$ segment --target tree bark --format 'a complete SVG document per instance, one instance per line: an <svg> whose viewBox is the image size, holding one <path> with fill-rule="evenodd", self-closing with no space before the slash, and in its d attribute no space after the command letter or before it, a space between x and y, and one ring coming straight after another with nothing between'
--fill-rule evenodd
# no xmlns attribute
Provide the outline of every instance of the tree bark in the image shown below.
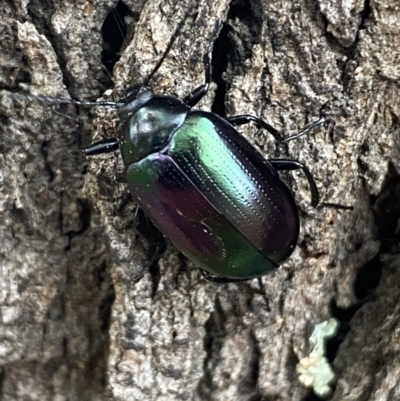
<svg viewBox="0 0 400 401"><path fill-rule="evenodd" d="M336 376L329 398L336 401L400 399L399 312L400 122L400 18L397 1L224 0L74 1L17 1L0 3L0 126L0 399L5 400L158 400L280 400L301 401L322 399L300 381L296 367L313 349L310 337L317 324L335 316L341 329L327 344L326 355ZM206 281L193 264L183 258L170 242L159 262L137 283L134 278L149 261L151 247L133 226L134 206L129 194L119 153L84 160L75 143L77 124L73 119L54 113L50 106L12 101L9 94L23 89L31 93L93 101L107 91L103 98L122 98L124 88L142 83L165 54L165 58L149 84L159 93L182 97L204 82L202 57L213 44L213 86L198 108L228 115L251 114L262 118L288 137L324 114L328 122L308 135L289 143L287 150L277 146L269 134L250 125L239 129L267 158L290 157L306 164L315 177L322 201L355 206L353 211L311 208L308 182L300 172L281 175L293 192L301 213L301 235L293 255L275 273L242 283L217 285ZM117 120L111 109L99 108L90 130L91 120L85 122L85 141L117 136ZM116 55L114 41L120 33L104 22L114 6L127 25L126 40ZM71 117L88 117L88 109L65 106L56 110ZM118 56L111 80L102 66L102 50L108 66Z"/></svg>

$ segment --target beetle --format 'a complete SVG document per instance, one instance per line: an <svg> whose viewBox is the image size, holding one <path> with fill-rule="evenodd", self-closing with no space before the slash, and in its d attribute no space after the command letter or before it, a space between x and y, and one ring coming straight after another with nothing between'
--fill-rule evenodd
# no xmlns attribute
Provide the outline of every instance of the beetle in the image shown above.
<svg viewBox="0 0 400 401"><path fill-rule="evenodd" d="M291 255L298 239L300 226L298 209L292 193L279 177L278 170L302 170L308 181L311 193L311 206L319 206L319 194L312 175L303 163L290 159L265 159L234 127L252 122L266 130L279 142L286 142L299 137L325 120L321 119L296 135L283 139L279 132L260 118L249 115L233 116L225 119L213 113L193 109L206 94L211 84L211 65L209 51L204 57L205 82L182 100L169 96L159 96L147 85L136 85L127 90L123 99L117 102L80 102L40 96L22 95L24 99L53 103L71 103L80 105L116 107L120 119L119 138L108 138L87 146L78 143L83 153L88 156L112 152L120 149L126 168L127 180L133 199L144 213L165 236L169 238L180 251L197 265L207 279L217 282L241 281L261 276L274 270Z"/></svg>

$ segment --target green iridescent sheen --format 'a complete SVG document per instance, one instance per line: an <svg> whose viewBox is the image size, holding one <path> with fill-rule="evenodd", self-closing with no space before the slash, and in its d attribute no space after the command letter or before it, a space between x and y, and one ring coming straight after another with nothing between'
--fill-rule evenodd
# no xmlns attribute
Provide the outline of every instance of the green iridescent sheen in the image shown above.
<svg viewBox="0 0 400 401"><path fill-rule="evenodd" d="M128 180L133 198L158 228L174 243L176 247L199 267L219 277L245 279L260 276L275 269L292 253L298 237L299 224L297 207L289 190L280 180L276 170L229 122L212 113L190 110L187 105L173 98L153 97L129 117L122 130L122 144L124 161L127 166Z"/></svg>
<svg viewBox="0 0 400 401"><path fill-rule="evenodd" d="M201 193L197 191L179 170L174 171L168 170L170 182L166 179L165 168L167 164L164 159L158 163L160 156L156 154L147 157L129 166L127 172L129 182L136 201L159 229L169 238L182 253L195 262L197 266L217 275L234 278L246 278L262 275L276 267L249 243L244 236L233 227L231 223L210 204Z"/></svg>

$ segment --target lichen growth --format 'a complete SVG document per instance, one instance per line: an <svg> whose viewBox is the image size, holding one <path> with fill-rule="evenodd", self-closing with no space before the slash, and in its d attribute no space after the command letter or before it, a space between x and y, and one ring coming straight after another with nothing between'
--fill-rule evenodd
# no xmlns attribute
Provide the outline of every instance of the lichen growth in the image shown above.
<svg viewBox="0 0 400 401"><path fill-rule="evenodd" d="M336 319L332 318L316 325L314 330L310 338L310 344L314 346L309 356L301 359L297 365L296 370L299 375L299 380L307 387L312 387L317 396L324 398L330 395L332 391L331 384L335 381L336 377L325 355L325 346L326 340L333 337L337 332L339 327L339 323Z"/></svg>

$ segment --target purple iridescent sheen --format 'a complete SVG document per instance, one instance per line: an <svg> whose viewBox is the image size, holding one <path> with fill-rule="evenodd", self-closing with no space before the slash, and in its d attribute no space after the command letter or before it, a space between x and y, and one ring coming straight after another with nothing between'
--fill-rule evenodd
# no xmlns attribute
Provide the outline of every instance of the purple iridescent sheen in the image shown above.
<svg viewBox="0 0 400 401"><path fill-rule="evenodd" d="M122 151L127 168L127 178L134 199L158 228L186 255L200 267L219 276L230 278L249 278L262 275L275 268L291 254L297 241L299 230L298 210L292 195L269 162L226 121L211 113L190 110L182 103L175 99L167 98L166 103L161 102L159 97L154 97L138 109L127 121L123 130Z"/></svg>

